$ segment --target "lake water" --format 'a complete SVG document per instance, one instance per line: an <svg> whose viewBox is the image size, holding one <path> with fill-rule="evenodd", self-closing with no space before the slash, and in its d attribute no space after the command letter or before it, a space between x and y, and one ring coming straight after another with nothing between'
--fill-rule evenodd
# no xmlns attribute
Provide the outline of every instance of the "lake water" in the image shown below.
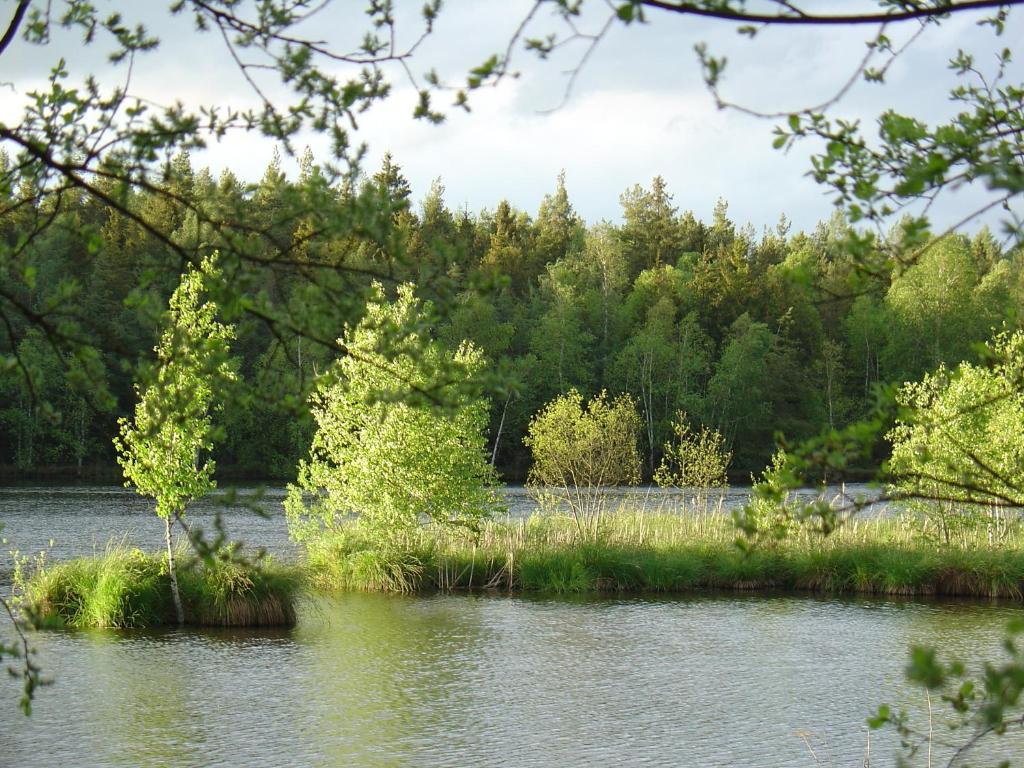
<svg viewBox="0 0 1024 768"><path fill-rule="evenodd" d="M864 719L885 701L921 714L926 704L922 693L905 685L902 672L911 643L936 644L968 662L997 657L1003 626L1020 607L973 602L825 599L815 597L711 595L653 599L557 599L487 595L439 595L420 597L351 595L306 603L294 630L228 631L91 631L38 633L32 637L46 670L57 682L40 691L31 719L19 715L13 681L0 682L0 766L544 766L862 766L868 742ZM110 533L131 528L159 543L159 527L146 506L115 490L20 490L0 492L7 536L16 540L50 531L70 553L103 546ZM245 539L287 548L281 524L232 511L229 518ZM871 766L895 765L893 738L876 732L870 741ZM1001 757L1024 755L1019 732L994 742Z"/></svg>
<svg viewBox="0 0 1024 768"><path fill-rule="evenodd" d="M49 557L64 559L101 552L111 540L122 541L149 550L163 549L163 525L153 514L153 503L121 486L20 486L0 487L0 522L4 527L0 535L9 543L0 549L2 555L14 547L25 555L49 549ZM232 493L218 492L189 507L188 518L191 523L211 533L215 515L220 514L229 535L250 545L263 547L278 557L293 558L298 552L289 539L282 506L285 495L284 488L239 488ZM688 496L680 491L646 487L609 489L606 493L609 509L625 504L652 511L677 511ZM522 518L536 511L538 506L526 489L520 486L506 486L501 492L509 515ZM750 495L750 486L740 486L712 492L708 508L729 512L748 502ZM844 488L849 495L869 495L873 491L864 485L849 485ZM0 582L11 566L0 555ZM261 518L252 508L260 509L266 516ZM838 486L828 492L839 493Z"/></svg>

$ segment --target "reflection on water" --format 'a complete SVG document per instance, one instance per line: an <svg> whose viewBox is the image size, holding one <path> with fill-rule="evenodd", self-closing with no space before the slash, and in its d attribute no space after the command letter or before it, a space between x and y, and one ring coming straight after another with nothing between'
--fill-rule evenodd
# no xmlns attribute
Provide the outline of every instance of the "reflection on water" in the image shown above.
<svg viewBox="0 0 1024 768"><path fill-rule="evenodd" d="M924 700L903 685L902 668L911 642L940 643L966 660L995 655L1003 625L1016 608L976 604L774 597L709 597L688 599L560 600L491 596L436 596L423 598L351 595L306 606L297 629L286 631L57 632L35 636L56 685L41 692L32 719L24 720L15 708L11 684L0 688L0 763L21 766L237 766L553 766L616 765L727 766L814 766L798 732L811 732L822 765L862 766L866 717L883 700L920 712ZM872 766L894 765L892 739L876 735L872 741Z"/></svg>

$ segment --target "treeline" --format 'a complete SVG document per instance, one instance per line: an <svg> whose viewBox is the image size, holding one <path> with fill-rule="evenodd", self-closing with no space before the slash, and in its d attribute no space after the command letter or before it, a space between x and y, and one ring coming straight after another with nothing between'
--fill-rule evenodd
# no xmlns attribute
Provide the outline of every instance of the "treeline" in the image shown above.
<svg viewBox="0 0 1024 768"><path fill-rule="evenodd" d="M838 214L809 233L792 233L786 220L760 233L732 222L721 200L709 222L677 210L661 177L621 194L622 224L585 224L574 210L562 176L534 216L503 201L492 211L452 211L439 180L418 206L411 202L409 184L390 156L370 178L326 190L308 153L295 180L285 178L276 155L259 184L245 185L228 171L216 179L181 154L169 166L162 191L119 190L130 216L70 190L53 210L17 209L0 218L0 236L8 246L29 251L27 273L3 276L8 294L27 310L0 334L0 462L24 473L48 466L112 465L117 416L131 412L133 364L152 357L161 309L177 282L174 254L140 222L157 222L178 241L202 250L204 234L193 210L228 208L267 236L257 241L271 267L250 289L254 306L268 299L316 313L326 294L309 292L301 264L334 264L345 277L337 291L365 290L374 278L413 282L443 310L437 336L453 345L470 338L510 385L493 391L489 445L499 469L511 480L524 477L530 459L522 442L529 420L544 404L573 387L588 397L602 390L634 395L643 421L641 448L648 477L657 467L676 412L721 431L733 452L733 472L759 471L774 451L776 431L796 439L860 418L872 405L875 384L916 379L939 364L974 359L976 346L1005 321L1015 325L1024 290L1019 252L1006 252L986 229L974 237L951 236L925 251L916 263L850 287L856 265L848 250L848 227ZM254 477L289 480L308 449L313 425L281 392L302 392L334 354L301 334L289 335L251 316L239 324L235 348L250 395L229 400L222 417L226 437L216 448L219 466ZM46 329L23 320L62 301L74 303L74 315L104 353L105 384L117 402L97 406L77 366L55 354ZM377 225L325 232L289 212L295 199L310 200L315 191L324 206L375 207ZM36 236L27 236L42 218L50 224ZM23 365L37 372L27 384Z"/></svg>

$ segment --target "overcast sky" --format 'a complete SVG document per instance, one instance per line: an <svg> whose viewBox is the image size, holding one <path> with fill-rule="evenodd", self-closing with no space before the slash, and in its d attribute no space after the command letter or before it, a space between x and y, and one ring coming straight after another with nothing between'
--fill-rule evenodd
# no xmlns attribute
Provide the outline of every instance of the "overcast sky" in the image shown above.
<svg viewBox="0 0 1024 768"><path fill-rule="evenodd" d="M726 198L735 221L773 227L783 213L800 229L808 229L832 213L829 198L806 175L810 145L787 155L771 149L773 123L717 109L702 83L692 46L700 40L730 59L722 91L727 98L756 109L773 111L810 106L836 93L862 58L871 29L767 29L751 41L736 34L734 26L651 11L649 25L615 26L587 62L564 105L565 71L580 59L584 45L569 46L553 60L542 63L521 52L515 60L521 76L472 95L472 113L452 112L441 127L411 120L415 95L396 72L394 94L362 118L358 138L370 145L369 168L375 167L386 150L393 153L420 200L434 178L442 177L450 207L493 208L502 197L532 214L564 169L571 200L586 221L620 220L619 195L628 187L663 175L678 207L708 219L717 199ZM976 51L985 66L999 47L1019 48L1024 18L1013 18L1002 42L975 24L979 17L965 14L925 33L890 70L886 86L857 83L835 113L871 122L887 106L934 121L953 111L946 94L954 81L945 64L959 46ZM164 103L252 105L254 98L214 35L195 35L187 19L170 19L155 2L144 7L143 19L162 39L162 49L137 61L132 91ZM529 0L448 0L434 36L418 51L412 65L417 74L433 67L454 78L503 47L530 6ZM116 74L75 40L60 34L43 50L17 42L0 61L0 81L12 81L15 89L0 90L0 120L12 120L25 93L39 86L58 56L67 56L75 72L93 71L112 84ZM217 172L227 166L245 179L259 178L274 148L260 137L235 135L193 159ZM349 39L360 27L358 18L342 7L316 17L317 35L333 41ZM958 219L977 195L968 191L935 208L933 219L943 226ZM420 2L399 2L411 41ZM562 31L555 19L541 15L533 32ZM915 30L910 23L890 29L897 42ZM581 20L583 28L596 29L597 18ZM12 0L2 0L0 14L14 7ZM124 3L128 19L137 10Z"/></svg>

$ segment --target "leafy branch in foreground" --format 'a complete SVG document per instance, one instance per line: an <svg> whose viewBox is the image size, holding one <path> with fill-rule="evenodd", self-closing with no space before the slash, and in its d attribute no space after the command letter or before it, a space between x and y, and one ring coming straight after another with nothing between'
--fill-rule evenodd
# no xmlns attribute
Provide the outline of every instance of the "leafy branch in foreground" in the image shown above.
<svg viewBox="0 0 1024 768"><path fill-rule="evenodd" d="M784 444L782 456L754 487L755 498L777 505L783 514L799 525L811 525L826 535L865 510L888 502L917 502L944 507L951 514L967 516L1024 510L1024 478L1020 477L1024 451L1024 370L1024 333L1003 331L985 345L982 364L963 362L951 370L941 366L918 382L878 389L878 400L870 416L841 430L831 430L796 445ZM874 477L880 489L875 494L841 497L838 501L819 499L809 502L790 496L790 492L809 483L844 482L851 468L866 461L884 438L892 444L892 456ZM752 539L761 536L755 518L737 517L741 531Z"/></svg>
<svg viewBox="0 0 1024 768"><path fill-rule="evenodd" d="M94 317L81 310L84 286L78 270L55 275L44 302L29 301L36 278L33 256L62 227L70 208L84 198L92 213L75 223L89 245L81 260L94 263L127 239L146 242L146 264L139 268L132 300L142 305L189 263L197 267L215 249L226 277L218 297L223 311L232 319L256 320L283 343L301 340L338 354L334 329L359 317L366 298L366 276L393 283L407 257L395 236L394 208L405 205L356 183L365 148L354 141L357 117L389 94L391 68L415 80L407 62L434 27L441 2L432 0L419 10L420 31L406 47L399 44L397 13L392 2L366 3L366 33L347 50L342 40L321 40L316 17L332 3L276 0L246 6L230 0L190 0L170 3L164 13L191 17L197 37L214 36L257 101L255 108L242 96L222 104L197 105L177 100L162 104L137 90L138 76L162 42L151 30L129 18L139 10L108 10L88 0L19 0L0 40L0 56L10 56L14 39L45 50L78 35L84 48L104 51L113 70L102 77L80 73L62 57L53 62L47 81L35 91L17 94L23 109L19 118L0 121L0 219L19 222L14 236L0 239L0 341L6 350L0 366L18 370L31 390L35 372L16 349L25 327L41 331L57 359L75 367L81 392L95 407L109 409L113 399L102 370L104 354L130 365L130 357L97 330ZM308 167L301 191L278 195L277 205L253 217L251 202L262 195L254 186L212 201L196 193L182 168L181 157L237 133L259 135L296 156L298 137L323 136L331 148L315 169ZM350 242L354 237L375 245L373 259L361 260L308 248L310 240ZM307 302L291 302L272 286L297 280L306 284ZM414 117L437 120L442 116L429 106L429 89L422 87ZM481 69L466 88L480 87L488 78ZM436 280L436 297L445 295L443 275ZM307 393L287 392L297 405Z"/></svg>
<svg viewBox="0 0 1024 768"><path fill-rule="evenodd" d="M965 740L951 747L951 756L947 764L950 768L982 764L974 761L975 750L983 751L979 759L987 761L995 758L983 752L991 736L1003 736L1010 728L1024 726L1024 716L1020 711L1021 695L1024 690L1024 651L1019 644L1024 628L1024 621L1016 619L1009 624L1003 646L1008 658L1000 663L984 662L980 682L973 678L977 674L960 661L942 661L934 648L914 646L906 672L909 681L930 691L940 692L951 716L946 726L953 733L965 731L969 734ZM890 705L883 705L868 721L870 728L893 727L899 735L904 752L900 759L900 765L908 765L910 760L924 748L930 749L935 740L931 729L924 731L913 727L906 711L895 712ZM996 765L1009 766L1010 760L1000 760Z"/></svg>
<svg viewBox="0 0 1024 768"><path fill-rule="evenodd" d="M924 513L917 537L940 539L945 547L972 548L972 529L987 530L988 542L999 541L1018 520L1024 504L1024 481L1020 476L1024 446L1024 378L1021 374L1023 333L1003 331L987 345L982 366L965 362L953 369L940 368L920 381L884 392L874 417L842 431L834 431L795 447L772 466L755 489L755 500L735 516L741 549L751 553L760 542L782 540L801 528L827 535L874 505L896 501ZM914 647L907 677L931 690L940 690L955 714L954 730L971 729L970 737L954 745L950 766L967 764L968 757L988 736L1004 734L1010 725L1024 725L1019 707L1024 681L1024 662L1017 641L1024 624L1011 623L1005 645L1011 659L1003 665L985 663L982 688L970 681L962 663L941 663L934 648ZM841 478L852 457L868 454L884 436L893 443L892 458L877 476L886 486L876 495L843 496L837 502L822 495L808 501L792 494L812 477ZM870 722L872 726L893 725L900 735L907 760L932 740L931 734L913 731L905 714L884 706Z"/></svg>
<svg viewBox="0 0 1024 768"><path fill-rule="evenodd" d="M31 616L27 617L17 614L8 599L0 595L0 606L7 615L15 633L15 641L0 640L0 663L9 658L17 662L7 667L7 671L10 676L22 682L22 693L18 704L26 716L31 715L32 703L37 688L51 682L43 677L41 668L34 659L36 652L29 642L26 629L32 626Z"/></svg>
<svg viewBox="0 0 1024 768"><path fill-rule="evenodd" d="M992 536L1000 536L1005 525L1004 515L1024 507L1024 440L1020 437L1024 420L1024 333L1003 331L986 346L985 363L977 365L965 362L952 371L942 367L915 383L904 384L899 393L898 402L915 416L912 420L900 420L887 436L894 446L889 467L893 496L927 500L918 505L946 542L964 526L985 525Z"/></svg>

